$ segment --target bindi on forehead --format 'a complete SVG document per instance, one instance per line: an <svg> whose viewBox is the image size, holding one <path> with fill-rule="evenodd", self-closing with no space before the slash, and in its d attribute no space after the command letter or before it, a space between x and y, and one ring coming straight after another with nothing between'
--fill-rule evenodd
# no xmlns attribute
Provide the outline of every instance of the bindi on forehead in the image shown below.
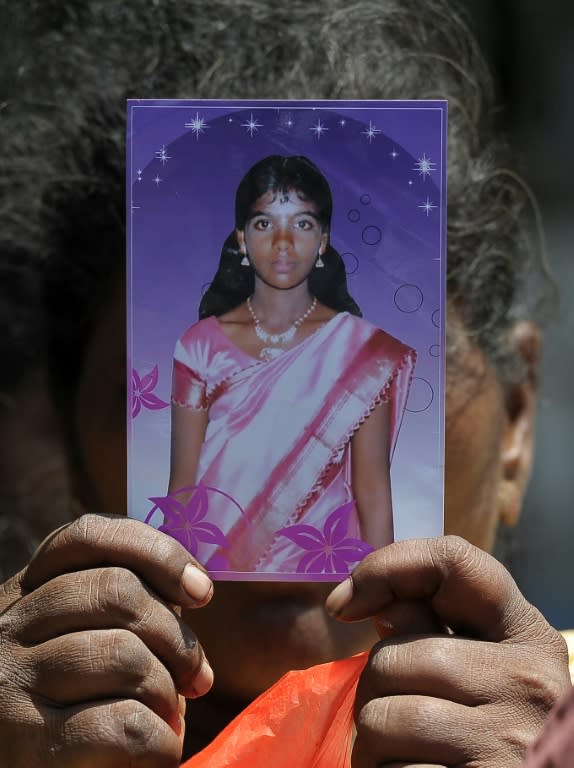
<svg viewBox="0 0 574 768"><path fill-rule="evenodd" d="M313 204L306 195L294 188L275 189L271 189L264 193L256 202L256 204L263 205L271 205L275 203L283 204L292 203L297 204L302 203L314 205Z"/></svg>
<svg viewBox="0 0 574 768"><path fill-rule="evenodd" d="M269 190L256 200L246 220L248 222L260 216L276 218L283 220L291 219L302 216L306 216L314 218L319 223L319 218L316 206L314 202L300 195L296 190L290 188L285 190Z"/></svg>

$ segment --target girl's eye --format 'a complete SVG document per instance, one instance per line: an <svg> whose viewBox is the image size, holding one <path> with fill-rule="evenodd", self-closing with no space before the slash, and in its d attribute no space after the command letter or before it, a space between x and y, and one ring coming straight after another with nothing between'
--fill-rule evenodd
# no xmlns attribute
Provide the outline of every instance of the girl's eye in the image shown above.
<svg viewBox="0 0 574 768"><path fill-rule="evenodd" d="M266 219L259 219L254 222L253 227L257 230L262 231L266 230L269 226L270 222Z"/></svg>
<svg viewBox="0 0 574 768"><path fill-rule="evenodd" d="M297 227L301 229L306 231L312 229L314 225L312 221L308 219L300 219L297 223Z"/></svg>

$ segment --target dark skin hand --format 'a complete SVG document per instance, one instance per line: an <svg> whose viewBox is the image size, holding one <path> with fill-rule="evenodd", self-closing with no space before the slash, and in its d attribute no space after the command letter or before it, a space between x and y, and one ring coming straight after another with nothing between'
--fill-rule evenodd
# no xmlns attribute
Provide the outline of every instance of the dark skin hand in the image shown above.
<svg viewBox="0 0 574 768"><path fill-rule="evenodd" d="M194 634L181 620L173 606L194 608L208 603L214 590L209 579L178 542L137 521L87 515L51 535L41 546L27 567L0 588L0 765L12 768L96 768L142 767L173 768L180 763L184 726L184 697L195 697L207 692L214 677Z"/></svg>
<svg viewBox="0 0 574 768"><path fill-rule="evenodd" d="M327 609L344 622L374 617L383 640L374 647L358 687L355 712L357 734L352 757L352 768L423 768L430 765L463 768L507 768L520 765L526 750L555 702L570 686L565 641L523 597L508 572L492 557L456 536L397 543L369 555L327 599Z"/></svg>
<svg viewBox="0 0 574 768"><path fill-rule="evenodd" d="M193 609L207 603L213 592L211 582L176 541L137 521L88 515L48 537L25 570L0 588L0 765L12 768L165 768L179 766L183 735L182 696L197 697L209 689L213 676L193 633L180 620L172 605ZM375 646L359 685L356 706L357 737L353 754L353 768L444 766L495 768L515 767L551 707L569 685L564 641L524 599L502 565L461 539L449 537L433 540L401 542L369 555L327 601L328 609L346 622L375 616L381 635L394 635Z"/></svg>

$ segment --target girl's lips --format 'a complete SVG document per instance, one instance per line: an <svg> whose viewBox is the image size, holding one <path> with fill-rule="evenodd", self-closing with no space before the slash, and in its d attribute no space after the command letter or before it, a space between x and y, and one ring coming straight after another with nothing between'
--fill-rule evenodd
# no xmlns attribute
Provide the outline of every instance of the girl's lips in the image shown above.
<svg viewBox="0 0 574 768"><path fill-rule="evenodd" d="M286 274L290 272L295 267L295 262L291 261L282 260L278 260L271 263L275 271L280 274Z"/></svg>

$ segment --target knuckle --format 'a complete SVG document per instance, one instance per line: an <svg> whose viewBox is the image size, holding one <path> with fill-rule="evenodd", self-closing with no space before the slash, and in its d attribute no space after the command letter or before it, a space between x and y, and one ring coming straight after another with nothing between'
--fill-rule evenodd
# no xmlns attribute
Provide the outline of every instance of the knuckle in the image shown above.
<svg viewBox="0 0 574 768"><path fill-rule="evenodd" d="M382 641L374 646L367 668L372 670L374 676L380 683L382 690L386 689L390 686L394 688L403 681L411 681L414 675L420 674L422 657L424 661L424 667L435 679L448 676L453 664L452 653L452 645L448 638L441 636L439 637L416 637L405 639L393 639ZM473 657L473 663L479 663L480 660L476 652Z"/></svg>
<svg viewBox="0 0 574 768"><path fill-rule="evenodd" d="M138 621L144 612L148 596L139 578L133 573L127 569L115 566L99 570L97 579L95 597L101 609L107 612L113 612L118 618L129 622Z"/></svg>
<svg viewBox="0 0 574 768"><path fill-rule="evenodd" d="M16 606L0 614L0 643L3 645L8 643L8 641L13 639L14 635L16 635L20 623L18 619L18 606Z"/></svg>
<svg viewBox="0 0 574 768"><path fill-rule="evenodd" d="M146 669L137 675L137 683L135 691L136 698L144 697L155 691L162 691L167 694L174 687L167 678L169 677L160 664L152 659Z"/></svg>
<svg viewBox="0 0 574 768"><path fill-rule="evenodd" d="M126 742L135 747L138 752L145 753L147 750L153 737L154 724L151 712L147 707L134 702L130 712L126 714L123 720L123 735Z"/></svg>
<svg viewBox="0 0 574 768"><path fill-rule="evenodd" d="M477 732L482 736L481 740L483 744L487 744L493 764L500 765L521 765L528 747L532 741L533 735L541 728L541 721L534 724L530 718L514 704L508 706L502 710L496 708L478 727Z"/></svg>
<svg viewBox="0 0 574 768"><path fill-rule="evenodd" d="M539 651L543 649L544 655L548 660L549 664L554 665L567 671L569 660L568 646L564 637L546 621L543 615L533 608L535 616L534 614L534 621L532 615L529 616L532 633L532 640L538 647Z"/></svg>
<svg viewBox="0 0 574 768"><path fill-rule="evenodd" d="M404 699L402 703L400 716L400 720L408 718L412 723L416 723L417 728L420 733L436 731L437 722L444 722L440 707L441 707L440 700L424 696L411 696Z"/></svg>
<svg viewBox="0 0 574 768"><path fill-rule="evenodd" d="M432 698L424 696L401 696L393 695L370 700L361 708L356 717L357 736L361 738L366 744L375 745L385 733L388 736L404 733L406 728L412 732L413 736L428 733L436 733L438 724L444 721L440 708L440 702Z"/></svg>
<svg viewBox="0 0 574 768"><path fill-rule="evenodd" d="M480 582L485 573L489 573L491 579L498 581L503 580L506 571L501 564L485 552L458 535L448 535L443 537L429 541L430 548L429 553L436 570L444 575L449 572L464 578L467 582Z"/></svg>
<svg viewBox="0 0 574 768"><path fill-rule="evenodd" d="M381 698L379 699L372 699L363 705L357 714L355 720L357 736L369 743L373 736L385 729L389 713L388 699Z"/></svg>
<svg viewBox="0 0 574 768"><path fill-rule="evenodd" d="M152 528L152 532L155 534L153 542L153 551L154 557L157 561L167 563L172 563L176 558L180 559L183 553L185 562L189 560L190 556L178 541L171 537L163 533Z"/></svg>
<svg viewBox="0 0 574 768"><path fill-rule="evenodd" d="M556 664L560 667L562 672L566 672L567 678L569 683L571 682L568 669L569 665L569 649L566 640L562 634L551 627L551 639L546 641L548 650Z"/></svg>
<svg viewBox="0 0 574 768"><path fill-rule="evenodd" d="M148 765L152 764L158 768L177 768L180 763L180 752L166 738L161 721L146 706L135 700L115 702L112 709L117 716L117 721L121 730L120 738L130 758L129 766Z"/></svg>
<svg viewBox="0 0 574 768"><path fill-rule="evenodd" d="M405 662L405 646L389 641L384 641L374 646L368 662L367 667L370 671L378 677L384 679L389 676L396 675L397 668L401 662Z"/></svg>
<svg viewBox="0 0 574 768"><path fill-rule="evenodd" d="M114 630L107 634L109 638L107 643L103 643L100 649L104 657L104 661L111 672L118 672L125 678L137 680L141 680L153 672L153 657L144 644L137 636L126 630Z"/></svg>
<svg viewBox="0 0 574 768"><path fill-rule="evenodd" d="M71 543L86 544L90 544L98 541L107 527L108 520L107 519L92 513L87 513L82 515L64 529L63 534Z"/></svg>
<svg viewBox="0 0 574 768"><path fill-rule="evenodd" d="M438 543L438 553L443 562L452 563L467 562L469 559L474 558L476 550L467 540L457 535L450 534L436 540Z"/></svg>
<svg viewBox="0 0 574 768"><path fill-rule="evenodd" d="M554 663L544 663L535 665L531 663L532 655L521 660L515 660L510 666L510 678L507 683L505 698L519 707L530 720L542 721L568 688L569 682L565 677L561 668L557 668Z"/></svg>

